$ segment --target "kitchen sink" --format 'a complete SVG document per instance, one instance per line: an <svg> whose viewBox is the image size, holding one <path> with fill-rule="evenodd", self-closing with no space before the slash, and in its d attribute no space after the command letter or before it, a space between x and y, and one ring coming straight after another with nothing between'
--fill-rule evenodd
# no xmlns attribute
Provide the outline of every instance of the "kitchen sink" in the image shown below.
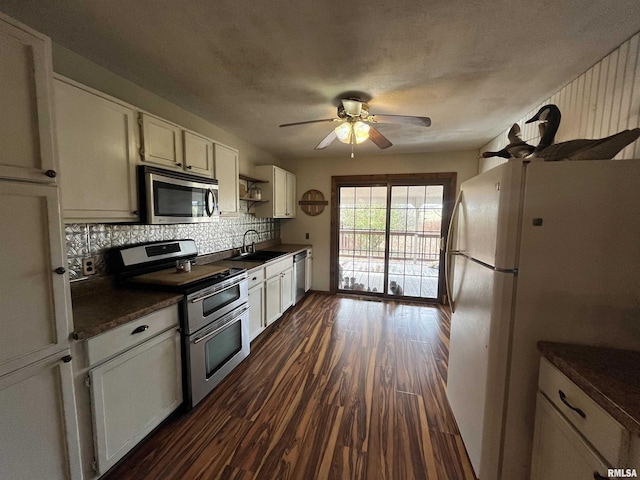
<svg viewBox="0 0 640 480"><path fill-rule="evenodd" d="M286 252L282 252L270 251L263 250L254 252L242 254L230 258L227 260L236 261L246 261L265 262L287 254Z"/></svg>

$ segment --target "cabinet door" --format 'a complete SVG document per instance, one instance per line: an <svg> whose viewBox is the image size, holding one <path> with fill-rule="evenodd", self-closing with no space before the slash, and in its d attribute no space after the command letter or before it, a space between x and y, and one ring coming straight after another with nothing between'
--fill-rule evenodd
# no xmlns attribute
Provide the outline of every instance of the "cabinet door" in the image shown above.
<svg viewBox="0 0 640 480"><path fill-rule="evenodd" d="M91 370L89 374L91 381L91 396L95 441L95 448L99 474L104 473L159 424L182 403L181 367L179 333L175 329L171 329Z"/></svg>
<svg viewBox="0 0 640 480"><path fill-rule="evenodd" d="M0 14L0 113L0 177L43 182L54 182L54 178L47 176L46 172L56 172L55 162L51 92L52 88L51 48L49 39L22 25Z"/></svg>
<svg viewBox="0 0 640 480"><path fill-rule="evenodd" d="M276 167L274 167L273 183L273 205L274 217L279 218L287 218L287 209L288 205L287 200L287 172Z"/></svg>
<svg viewBox="0 0 640 480"><path fill-rule="evenodd" d="M265 324L264 313L265 315L264 302L264 294L265 290L263 282L260 284L250 289L248 293L248 301L250 309L249 314L250 340L255 338L264 330Z"/></svg>
<svg viewBox="0 0 640 480"><path fill-rule="evenodd" d="M295 218L296 214L296 178L294 174L286 172L286 218Z"/></svg>
<svg viewBox="0 0 640 480"><path fill-rule="evenodd" d="M213 142L208 139L186 131L184 133L184 158L186 170L191 173L213 178L214 169L213 162Z"/></svg>
<svg viewBox="0 0 640 480"><path fill-rule="evenodd" d="M313 263L312 250L308 248L307 253L305 268L305 293L311 289L312 281L312 275Z"/></svg>
<svg viewBox="0 0 640 480"><path fill-rule="evenodd" d="M2 269L0 287L0 375L25 366L47 356L68 348L69 290L64 271L56 273L56 269L66 267L67 262L63 252L63 245L57 188L53 186L0 181L0 264Z"/></svg>
<svg viewBox="0 0 640 480"><path fill-rule="evenodd" d="M219 185L219 204L221 213L234 214L238 212L239 208L239 167L238 152L219 144L215 144L215 177L218 181Z"/></svg>
<svg viewBox="0 0 640 480"><path fill-rule="evenodd" d="M593 473L598 472L602 477L607 478L607 467L598 454L592 450L583 438L549 402L542 394L538 393L537 399L531 480L579 480L595 478Z"/></svg>
<svg viewBox="0 0 640 480"><path fill-rule="evenodd" d="M183 160L182 133L181 128L177 126L155 117L145 114L140 115L142 130L142 141L143 145L141 151L143 161L147 163L159 165L177 170L183 170Z"/></svg>
<svg viewBox="0 0 640 480"><path fill-rule="evenodd" d="M293 268L285 270L282 274L281 279L281 312L284 313L293 303L294 293L293 272Z"/></svg>
<svg viewBox="0 0 640 480"><path fill-rule="evenodd" d="M279 274L271 278L266 281L266 297L265 306L266 325L268 326L280 317L282 313L281 303L282 299L281 294L281 276Z"/></svg>
<svg viewBox="0 0 640 480"><path fill-rule="evenodd" d="M81 479L80 453L72 377L71 363L65 363L60 359L71 352L67 350L0 378L0 410L2 414L2 433L0 437L0 450L2 457L0 464L0 479Z"/></svg>
<svg viewBox="0 0 640 480"><path fill-rule="evenodd" d="M137 208L136 173L138 136L135 110L62 81L55 80L55 91L58 149L61 166L60 183L64 220L82 222L133 221L138 219Z"/></svg>

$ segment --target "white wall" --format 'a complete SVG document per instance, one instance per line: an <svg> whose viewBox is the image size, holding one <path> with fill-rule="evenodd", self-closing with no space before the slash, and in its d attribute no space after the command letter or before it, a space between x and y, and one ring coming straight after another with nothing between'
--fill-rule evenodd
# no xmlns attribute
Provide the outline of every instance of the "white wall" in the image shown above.
<svg viewBox="0 0 640 480"><path fill-rule="evenodd" d="M384 174L453 172L457 172L457 187L465 180L478 174L477 151L452 152L374 156L357 156L353 160L346 155L342 157L320 158L297 160L282 160L281 167L297 175L297 195L296 204L306 190L315 189L322 192L326 200L331 201L331 177L342 175ZM298 205L295 219L281 221L280 230L283 243L312 244L314 258L312 288L316 290L329 291L330 251L330 205L326 206L322 214L312 217L303 213ZM305 235L308 231L310 239L306 240Z"/></svg>
<svg viewBox="0 0 640 480"><path fill-rule="evenodd" d="M239 151L240 172L251 176L253 166L257 163L277 163L277 159L268 153L230 133L126 79L53 42L53 64L54 72L65 76L168 120L236 149Z"/></svg>
<svg viewBox="0 0 640 480"><path fill-rule="evenodd" d="M542 105L554 103L560 108L562 115L561 125L556 137L556 142L580 138L602 138L624 130L640 126L640 59L639 54L640 32L625 42L599 62L560 90L552 97L542 100L520 119L513 119L521 126L523 139L534 146L539 142L538 128L536 124L525 125L524 121L532 117ZM511 126L506 124L504 132L479 150L481 151L498 151L508 144L507 133ZM620 159L640 158L640 141L636 141L619 153L615 158ZM479 171L483 172L507 160L499 158L480 159Z"/></svg>

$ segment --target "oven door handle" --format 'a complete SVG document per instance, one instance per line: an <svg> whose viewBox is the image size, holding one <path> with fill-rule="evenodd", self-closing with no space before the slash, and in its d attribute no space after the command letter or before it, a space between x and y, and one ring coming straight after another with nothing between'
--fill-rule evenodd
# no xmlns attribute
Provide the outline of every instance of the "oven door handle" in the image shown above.
<svg viewBox="0 0 640 480"><path fill-rule="evenodd" d="M233 283L219 290L216 290L206 295L193 299L190 300L191 303L197 303L202 301L205 299L223 292L227 290L235 287L241 284L243 279L241 280Z"/></svg>
<svg viewBox="0 0 640 480"><path fill-rule="evenodd" d="M230 322L211 332L210 332L203 336L195 339L192 344L197 344L231 326L234 323ZM233 320L241 316L250 309L246 307L239 312L234 312L234 317L230 320Z"/></svg>

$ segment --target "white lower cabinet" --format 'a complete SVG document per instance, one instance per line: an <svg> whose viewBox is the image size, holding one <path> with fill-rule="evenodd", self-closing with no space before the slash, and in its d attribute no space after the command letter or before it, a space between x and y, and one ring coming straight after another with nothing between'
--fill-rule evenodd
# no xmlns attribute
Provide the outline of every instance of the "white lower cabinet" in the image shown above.
<svg viewBox="0 0 640 480"><path fill-rule="evenodd" d="M265 286L265 309L266 325L268 326L276 320L282 315L281 296L281 276L279 274L267 280Z"/></svg>
<svg viewBox="0 0 640 480"><path fill-rule="evenodd" d="M98 474L103 474L157 426L182 403L180 335L175 326L89 370L91 402L95 444L96 468ZM177 319L177 310L174 306L175 315Z"/></svg>
<svg viewBox="0 0 640 480"><path fill-rule="evenodd" d="M63 361L70 359L68 349L10 374L0 377L0 411L2 416L0 442L0 478L13 480L52 479L81 479L79 438L74 399L71 363Z"/></svg>
<svg viewBox="0 0 640 480"><path fill-rule="evenodd" d="M284 313L289 307L293 305L294 293L293 272L293 268L289 268L282 273L281 282L281 301L282 313Z"/></svg>
<svg viewBox="0 0 640 480"><path fill-rule="evenodd" d="M540 365L531 471L531 480L575 480L594 479L598 480L612 478L607 475L609 468L631 468L640 469L634 450L637 446L636 441L627 429L619 423L565 375L548 361L543 358Z"/></svg>
<svg viewBox="0 0 640 480"><path fill-rule="evenodd" d="M251 340L255 339L264 329L280 317L293 303L294 294L293 273L293 255L287 255L248 272L249 289L250 321L250 336Z"/></svg>
<svg viewBox="0 0 640 480"><path fill-rule="evenodd" d="M249 316L250 338L252 341L263 331L266 325L265 318L265 287L263 281L260 284L248 290Z"/></svg>
<svg viewBox="0 0 640 480"><path fill-rule="evenodd" d="M600 457L568 422L540 392L537 399L534 448L532 467L532 480L570 480L593 479L595 471L603 478L607 478L607 467Z"/></svg>
<svg viewBox="0 0 640 480"><path fill-rule="evenodd" d="M293 303L293 269L289 268L273 276L266 281L266 325L269 325L279 318Z"/></svg>

